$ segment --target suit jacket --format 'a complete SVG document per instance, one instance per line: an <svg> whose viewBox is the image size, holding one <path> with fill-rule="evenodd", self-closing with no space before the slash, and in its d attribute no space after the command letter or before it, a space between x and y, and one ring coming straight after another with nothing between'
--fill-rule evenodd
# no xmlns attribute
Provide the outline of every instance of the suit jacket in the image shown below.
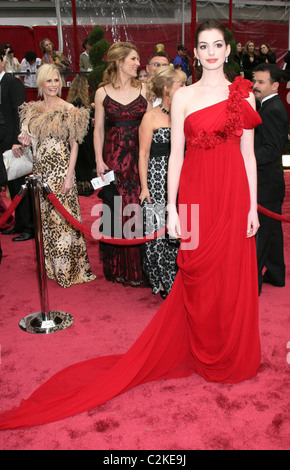
<svg viewBox="0 0 290 470"><path fill-rule="evenodd" d="M5 73L0 83L1 87L1 96L0 109L3 115L7 128L4 144L2 140L2 151L4 151L11 148L13 144L18 144L18 136L20 131L19 124L19 116L18 109L21 104L25 101L26 97L25 87L21 81L17 78Z"/></svg>
<svg viewBox="0 0 290 470"><path fill-rule="evenodd" d="M89 69L91 69L93 68L91 64L89 56L85 53L83 53L80 55L79 62L79 68L80 72L85 72Z"/></svg>
<svg viewBox="0 0 290 470"><path fill-rule="evenodd" d="M289 122L286 109L282 101L278 95L275 96L265 101L258 111L262 120L262 124L258 125L255 131L255 140L254 142L258 176L258 203L267 202L282 201L285 195L285 187L284 174L282 164L282 155L288 136Z"/></svg>

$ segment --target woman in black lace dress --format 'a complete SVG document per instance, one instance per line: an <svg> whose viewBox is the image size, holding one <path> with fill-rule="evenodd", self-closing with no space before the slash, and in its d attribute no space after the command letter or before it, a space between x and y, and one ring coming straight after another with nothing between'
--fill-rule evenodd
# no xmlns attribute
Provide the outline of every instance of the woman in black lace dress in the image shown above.
<svg viewBox="0 0 290 470"><path fill-rule="evenodd" d="M139 152L138 131L141 120L148 107L145 85L136 80L138 68L140 64L138 49L131 43L117 42L110 47L107 56L108 66L104 74L103 80L95 96L95 119L94 142L97 175L103 177L105 171L109 169L114 171L117 177L117 190L122 199L122 205L121 230L132 216L124 216L124 209L130 204L139 206L140 184L138 170L138 158ZM141 249L140 245L126 246L113 245L100 243L105 279L137 286L144 282L142 268ZM120 236L124 238L126 234L121 232Z"/></svg>
<svg viewBox="0 0 290 470"><path fill-rule="evenodd" d="M140 148L139 155L139 170L141 185L140 201L144 208L145 235L149 235L165 226L166 218L167 188L167 176L168 160L170 152L170 136L171 132L170 111L171 100L176 90L185 84L187 77L183 71L168 67L160 67L148 81L148 98L153 101L157 98L162 98L161 104L146 113L143 118L139 131ZM143 268L154 294L160 293L164 299L170 291L177 272L177 266L176 259L179 245L176 240L171 241L166 237L162 237L148 242L144 246Z"/></svg>

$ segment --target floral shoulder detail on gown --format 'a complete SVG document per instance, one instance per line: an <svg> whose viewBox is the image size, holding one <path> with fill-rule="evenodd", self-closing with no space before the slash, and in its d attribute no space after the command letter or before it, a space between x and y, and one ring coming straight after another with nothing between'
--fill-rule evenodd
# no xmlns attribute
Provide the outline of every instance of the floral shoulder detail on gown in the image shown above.
<svg viewBox="0 0 290 470"><path fill-rule="evenodd" d="M227 108L227 116L224 131L227 135L227 139L233 136L241 136L243 133L244 124L243 113L243 99L248 98L250 94L252 87L252 83L250 80L244 79L239 75L229 87L229 94Z"/></svg>
<svg viewBox="0 0 290 470"><path fill-rule="evenodd" d="M226 118L224 122L224 126L211 132L207 132L206 130L200 130L195 138L188 141L189 144L194 147L206 149L214 148L215 146L228 140L228 139L240 137L243 133L244 126L243 105L243 100L249 96L251 91L252 85L251 81L238 76L230 86L229 84L229 94L226 103ZM221 103L217 103L217 105L225 102L223 100Z"/></svg>
<svg viewBox="0 0 290 470"><path fill-rule="evenodd" d="M35 139L39 142L43 142L47 139L53 137L58 140L74 140L81 144L87 132L89 124L89 109L83 107L79 108L74 107L68 108L64 105L46 111L42 101L32 102L22 104L19 109L20 122L22 131L26 131Z"/></svg>

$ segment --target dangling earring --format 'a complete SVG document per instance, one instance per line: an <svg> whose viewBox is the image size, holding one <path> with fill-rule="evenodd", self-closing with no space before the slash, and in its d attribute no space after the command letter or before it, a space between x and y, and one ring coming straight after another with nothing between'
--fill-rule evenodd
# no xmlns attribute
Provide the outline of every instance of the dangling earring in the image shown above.
<svg viewBox="0 0 290 470"><path fill-rule="evenodd" d="M197 65L200 66L200 61L201 60L197 59Z"/></svg>
<svg viewBox="0 0 290 470"><path fill-rule="evenodd" d="M228 62L228 56L226 56L225 61L227 64Z"/></svg>

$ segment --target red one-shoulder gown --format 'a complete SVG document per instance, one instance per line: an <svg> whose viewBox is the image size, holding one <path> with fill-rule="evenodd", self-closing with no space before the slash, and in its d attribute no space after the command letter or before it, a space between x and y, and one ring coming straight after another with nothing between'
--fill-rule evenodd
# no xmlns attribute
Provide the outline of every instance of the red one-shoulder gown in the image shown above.
<svg viewBox="0 0 290 470"><path fill-rule="evenodd" d="M240 149L240 138L244 129L251 129L261 123L260 117L245 99L250 94L251 82L238 77L229 87L229 99L189 115L186 119L184 127L187 149L180 180L179 202L180 212L184 214L184 207L198 206L198 221L192 221L193 240L198 241L197 247L191 247L191 241L182 240L183 248L179 250L178 259L179 270L171 292L147 327L126 354L97 358L73 365L56 374L17 407L0 415L0 429L13 429L29 427L62 419L95 407L139 384L165 378L184 377L196 372L207 381L226 383L236 383L255 376L258 372L260 361L260 343L258 325L258 293L255 239L246 237L247 219L250 203L248 182L243 159Z"/></svg>

